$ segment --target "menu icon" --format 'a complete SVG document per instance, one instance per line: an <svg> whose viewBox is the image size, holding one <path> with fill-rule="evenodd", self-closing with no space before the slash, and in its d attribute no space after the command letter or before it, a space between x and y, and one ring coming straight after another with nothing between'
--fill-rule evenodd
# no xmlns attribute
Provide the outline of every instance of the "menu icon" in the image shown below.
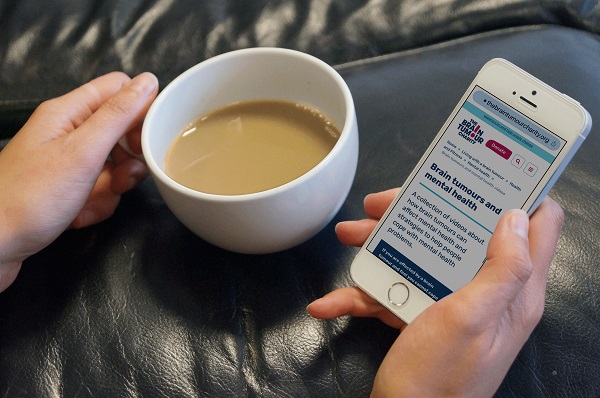
<svg viewBox="0 0 600 398"><path fill-rule="evenodd" d="M525 166L524 171L525 173L530 176L534 176L536 173L538 169L538 167L532 163L530 162Z"/></svg>

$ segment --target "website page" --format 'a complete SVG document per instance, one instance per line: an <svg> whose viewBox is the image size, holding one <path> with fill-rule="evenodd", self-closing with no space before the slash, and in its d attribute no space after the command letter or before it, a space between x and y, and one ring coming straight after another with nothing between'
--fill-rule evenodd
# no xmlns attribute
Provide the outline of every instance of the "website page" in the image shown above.
<svg viewBox="0 0 600 398"><path fill-rule="evenodd" d="M462 106L413 179L407 182L408 187L369 243L366 249L436 301L462 287L472 279L484 263L489 240L501 215L510 209L522 207L567 142L548 131L484 90L476 86Z"/></svg>

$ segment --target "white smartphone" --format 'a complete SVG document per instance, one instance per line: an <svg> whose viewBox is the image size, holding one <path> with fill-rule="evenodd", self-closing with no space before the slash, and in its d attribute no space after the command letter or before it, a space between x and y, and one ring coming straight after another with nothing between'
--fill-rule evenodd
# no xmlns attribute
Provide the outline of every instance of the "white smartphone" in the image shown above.
<svg viewBox="0 0 600 398"><path fill-rule="evenodd" d="M503 59L493 59L484 65L442 128L405 182L401 190L351 264L351 276L357 285L408 324L428 306L459 289L473 279L485 261L487 245L500 217L509 209L520 208L532 213L550 189L584 140L591 127L591 116L580 104Z"/></svg>

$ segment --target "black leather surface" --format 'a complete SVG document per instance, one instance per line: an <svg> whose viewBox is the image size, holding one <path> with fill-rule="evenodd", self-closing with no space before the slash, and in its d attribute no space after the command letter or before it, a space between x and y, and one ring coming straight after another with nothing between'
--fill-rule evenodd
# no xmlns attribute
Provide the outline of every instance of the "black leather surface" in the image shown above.
<svg viewBox="0 0 600 398"><path fill-rule="evenodd" d="M275 44L331 53L329 62L354 61L337 66L354 95L360 132L360 159L355 183L344 206L331 224L309 242L285 252L264 256L236 255L208 245L186 230L167 209L150 180L124 197L113 219L82 231L67 231L53 245L26 261L16 283L0 295L0 396L157 396L368 397L375 370L398 333L376 320L346 318L325 322L310 319L304 306L334 288L351 284L347 269L356 250L337 243L333 229L336 221L362 217L363 195L402 183L482 64L492 57L503 56L581 102L590 112L597 125L550 194L565 208L565 226L549 278L546 312L497 393L498 397L600 397L600 311L599 208L600 172L600 37L575 29L530 26L470 35L489 28L532 21L559 23L598 30L598 2L494 2L495 9L473 14L477 2L442 2L426 11L413 2L308 2L315 10L287 31L251 36L260 26L240 17L272 15L297 17L298 2L256 2L235 7L233 2L200 3L201 16L213 28L204 30L184 23L184 27L222 40L204 53L181 46L167 51L167 39L158 40L157 33L169 29L167 15L186 21L185 2L111 2L99 3L53 2L58 10L45 13L41 2L0 2L0 37L11 37L10 45L0 44L0 123L5 132L17 125L38 99L84 81L96 73L121 66L131 73L147 68L157 72L164 83L198 59L238 46ZM460 35L464 38L421 48L420 44ZM409 26L411 11L421 9L421 24ZM68 66L63 51L75 56L76 66ZM312 32L315 41L297 39L304 32ZM324 27L319 24L315 14L328 16ZM53 56L45 65L39 57L47 52ZM345 35L349 30L362 38L352 41ZM33 38L18 42L16 32ZM391 53L404 47L419 47L405 52ZM373 54L389 54L379 58L364 59ZM63 34L67 26L73 26L71 35ZM120 34L137 30L141 36ZM481 17L461 20L458 15ZM145 19L158 22L135 25ZM402 25L393 16L402 15Z"/></svg>
<svg viewBox="0 0 600 398"><path fill-rule="evenodd" d="M336 243L332 223L308 243L282 253L265 256L248 256L229 253L208 245L187 231L165 207L151 180L126 196L112 220L82 231L69 231L44 251L28 260L15 284L0 296L0 393L4 396L323 396L367 396L378 365L397 333L375 320L351 319L323 322L310 319L304 308L310 301L335 288L349 284L348 267L355 250ZM504 56L582 102L596 120L600 120L600 95L590 88L600 87L600 42L597 36L562 28L537 27L489 33L433 47L340 66L354 96L359 123L361 152L356 183L336 220L362 217L362 197L367 193L401 184L481 65L491 57ZM600 372L597 292L600 287L597 258L599 169L596 159L600 144L599 128L593 128L591 135L551 193L565 208L566 224L549 280L547 309L541 323L519 355L497 396L600 396Z"/></svg>
<svg viewBox="0 0 600 398"><path fill-rule="evenodd" d="M255 0L242 2L235 0L100 0L94 1L54 0L2 0L0 7L0 137L12 136L40 101L59 95L103 73L119 69L132 75L148 70L156 74L163 86L189 67L212 56L238 48L258 46L272 46L292 48L312 54L331 64L337 64L431 44L475 33L509 27L537 24L556 24L600 33L600 6L597 1L579 0L504 0L486 1L464 0L387 0L381 1L351 0Z"/></svg>

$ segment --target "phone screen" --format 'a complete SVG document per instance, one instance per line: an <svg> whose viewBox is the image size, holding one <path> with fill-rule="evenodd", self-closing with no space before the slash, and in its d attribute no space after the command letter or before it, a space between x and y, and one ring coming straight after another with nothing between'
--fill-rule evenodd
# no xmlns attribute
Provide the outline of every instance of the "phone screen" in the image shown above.
<svg viewBox="0 0 600 398"><path fill-rule="evenodd" d="M523 207L567 142L536 123L480 87L476 85L413 178L406 182L408 186L367 245L367 250L436 301L454 292L472 280L485 261L487 245L501 215L510 209Z"/></svg>

